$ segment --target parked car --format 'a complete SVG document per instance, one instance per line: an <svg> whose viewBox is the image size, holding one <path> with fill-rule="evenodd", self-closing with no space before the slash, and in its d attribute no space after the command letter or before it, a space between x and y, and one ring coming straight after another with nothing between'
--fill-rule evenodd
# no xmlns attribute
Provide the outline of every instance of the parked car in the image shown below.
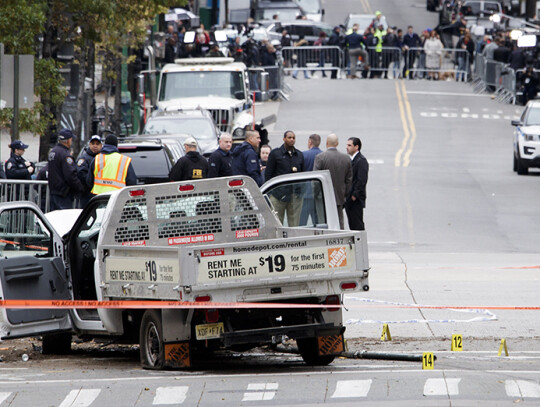
<svg viewBox="0 0 540 407"><path fill-rule="evenodd" d="M528 173L528 169L532 167L540 168L540 100L530 100L527 104L519 120L513 120L511 125L515 126L513 143L514 147L513 168L519 175L524 175Z"/></svg>
<svg viewBox="0 0 540 407"><path fill-rule="evenodd" d="M332 34L333 27L325 23L306 20L295 20L293 21L283 21L270 24L267 28L268 34L271 39L280 39L282 30L286 29L293 41L297 41L302 34L307 42L308 40L308 45L312 45L318 38L320 33L324 31L328 37Z"/></svg>
<svg viewBox="0 0 540 407"><path fill-rule="evenodd" d="M295 0L300 6L304 12L308 20L319 22L323 20L324 18L325 11L322 7L321 0Z"/></svg>
<svg viewBox="0 0 540 407"><path fill-rule="evenodd" d="M288 1L260 0L253 3L252 10L251 9L252 17L256 22L262 20L272 20L276 14L280 21L284 21L293 20L300 16L304 15L302 8L294 1Z"/></svg>
<svg viewBox="0 0 540 407"><path fill-rule="evenodd" d="M375 18L375 14L349 14L345 21L345 29L347 34L352 33L352 26L357 23L359 27L358 33L363 34L370 25Z"/></svg>
<svg viewBox="0 0 540 407"><path fill-rule="evenodd" d="M178 148L171 148L169 143L156 139L153 140L140 138L138 139L130 138L128 139L120 139L118 145L119 152L131 158L133 167L136 174L139 184L152 184L165 182L169 182L169 173L171 168L182 155Z"/></svg>
<svg viewBox="0 0 540 407"><path fill-rule="evenodd" d="M467 19L470 19L480 17L488 17L494 14L503 14L503 9L501 3L498 1L476 0L470 0L464 2L460 10L461 14Z"/></svg>
<svg viewBox="0 0 540 407"><path fill-rule="evenodd" d="M199 147L199 152L203 155L207 157L218 148L219 137L220 133L210 112L204 109L196 109L192 110L185 110L163 111L156 112L149 118L142 131L142 135L153 137L157 136L161 138L166 135L168 139L178 139L181 143L188 137L192 136L197 140Z"/></svg>

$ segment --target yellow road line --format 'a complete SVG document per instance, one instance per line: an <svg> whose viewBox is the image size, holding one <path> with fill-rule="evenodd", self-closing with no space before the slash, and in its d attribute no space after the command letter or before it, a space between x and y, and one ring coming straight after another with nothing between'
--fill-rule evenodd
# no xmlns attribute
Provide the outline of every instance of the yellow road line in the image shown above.
<svg viewBox="0 0 540 407"><path fill-rule="evenodd" d="M395 87L398 103L404 134L404 137L400 149L396 152L394 164L397 167L401 166L401 157L407 145L410 135L407 120L405 115L405 111L399 86L398 81L395 81Z"/></svg>
<svg viewBox="0 0 540 407"><path fill-rule="evenodd" d="M407 116L411 133L411 138L409 143L409 147L405 153L403 160L403 166L408 167L410 160L410 156L413 150L416 138L416 131L415 126L412 115L411 108L408 98L405 86L405 83L402 79L401 83L402 87L402 94L407 113Z"/></svg>
<svg viewBox="0 0 540 407"><path fill-rule="evenodd" d="M404 133L404 137L400 148L396 153L394 162L396 167L408 167L410 163L410 157L413 151L416 138L416 130L412 115L411 107L407 95L405 85L403 80L399 80L400 84L396 80L395 84L397 99Z"/></svg>
<svg viewBox="0 0 540 407"><path fill-rule="evenodd" d="M362 6L364 10L364 13L369 14L373 14L369 1L370 0L361 0Z"/></svg>

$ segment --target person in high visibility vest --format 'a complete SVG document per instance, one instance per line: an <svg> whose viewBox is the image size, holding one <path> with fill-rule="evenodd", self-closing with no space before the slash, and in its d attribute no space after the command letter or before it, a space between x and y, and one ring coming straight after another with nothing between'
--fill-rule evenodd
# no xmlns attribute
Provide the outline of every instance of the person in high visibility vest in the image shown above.
<svg viewBox="0 0 540 407"><path fill-rule="evenodd" d="M102 193L115 191L124 187L137 184L137 177L133 168L130 158L119 153L118 148L118 138L114 135L110 134L106 138L100 154L96 155L90 166L86 180L92 194L97 195Z"/></svg>

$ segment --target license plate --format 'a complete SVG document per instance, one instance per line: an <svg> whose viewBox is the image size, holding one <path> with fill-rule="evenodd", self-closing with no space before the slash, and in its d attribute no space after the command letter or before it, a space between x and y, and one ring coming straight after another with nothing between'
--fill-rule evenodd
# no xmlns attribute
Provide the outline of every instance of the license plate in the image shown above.
<svg viewBox="0 0 540 407"><path fill-rule="evenodd" d="M196 340L214 339L219 338L224 331L224 325L221 321L221 323L207 324L200 325L196 325Z"/></svg>

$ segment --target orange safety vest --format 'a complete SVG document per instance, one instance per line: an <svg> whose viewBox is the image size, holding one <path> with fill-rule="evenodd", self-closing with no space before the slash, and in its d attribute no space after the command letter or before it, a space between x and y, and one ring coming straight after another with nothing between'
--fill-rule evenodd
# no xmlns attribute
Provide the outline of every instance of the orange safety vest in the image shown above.
<svg viewBox="0 0 540 407"><path fill-rule="evenodd" d="M94 184L91 193L96 195L101 193L114 191L122 188L126 186L126 178L128 169L131 162L131 158L115 152L110 154L100 154L95 158L94 179Z"/></svg>

